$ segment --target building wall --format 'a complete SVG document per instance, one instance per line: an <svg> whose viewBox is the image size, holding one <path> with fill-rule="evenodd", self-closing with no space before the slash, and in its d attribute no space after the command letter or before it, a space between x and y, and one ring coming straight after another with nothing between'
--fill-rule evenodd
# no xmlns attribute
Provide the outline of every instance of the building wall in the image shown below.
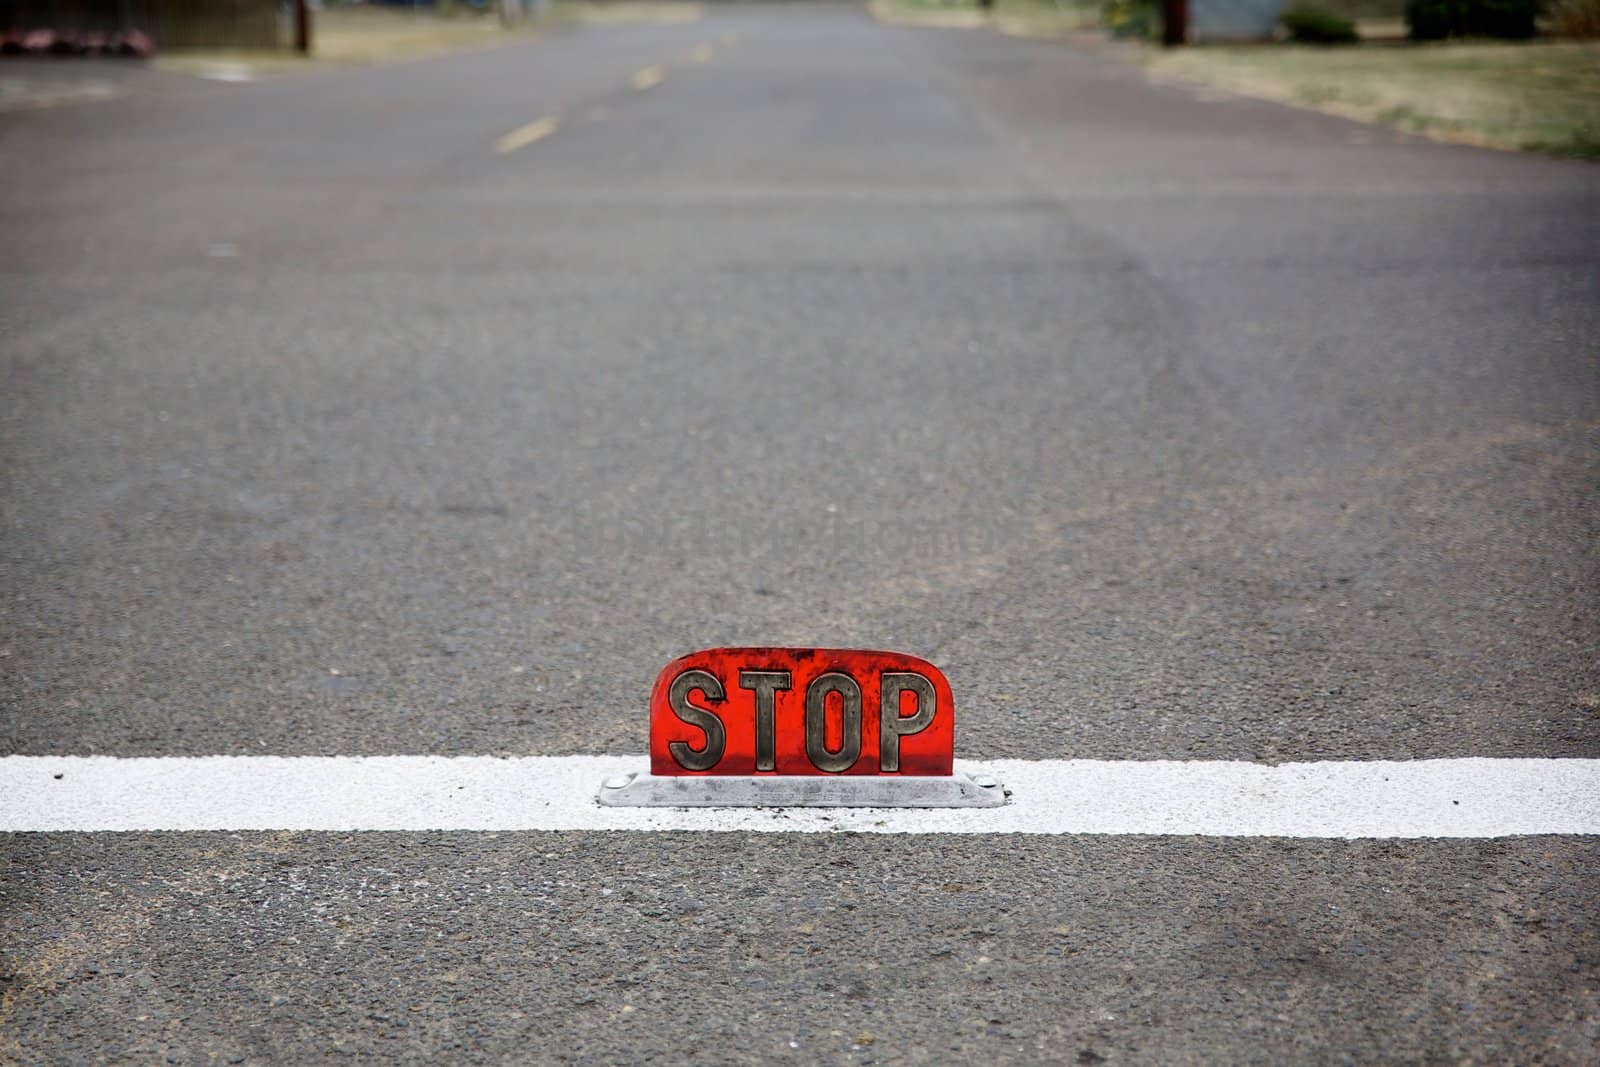
<svg viewBox="0 0 1600 1067"><path fill-rule="evenodd" d="M1220 40L1259 39L1270 37L1276 29L1278 18L1285 6L1285 0L1191 0L1190 19L1191 36L1197 40Z"/></svg>

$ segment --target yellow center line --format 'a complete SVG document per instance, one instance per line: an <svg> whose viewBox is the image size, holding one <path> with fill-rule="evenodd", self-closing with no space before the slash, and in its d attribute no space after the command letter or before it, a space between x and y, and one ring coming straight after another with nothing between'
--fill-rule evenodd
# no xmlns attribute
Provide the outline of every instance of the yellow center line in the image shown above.
<svg viewBox="0 0 1600 1067"><path fill-rule="evenodd" d="M694 48L690 54L690 61L697 63L704 63L710 61L713 57L715 51L713 45L707 43L703 43Z"/></svg>
<svg viewBox="0 0 1600 1067"><path fill-rule="evenodd" d="M542 139L555 132L559 125L559 120L553 117L545 117L513 130L497 139L494 145L496 153L504 155L518 150Z"/></svg>
<svg viewBox="0 0 1600 1067"><path fill-rule="evenodd" d="M652 65L641 69L634 74L630 81L634 89L642 91L649 89L661 83L665 76L665 68L661 65Z"/></svg>

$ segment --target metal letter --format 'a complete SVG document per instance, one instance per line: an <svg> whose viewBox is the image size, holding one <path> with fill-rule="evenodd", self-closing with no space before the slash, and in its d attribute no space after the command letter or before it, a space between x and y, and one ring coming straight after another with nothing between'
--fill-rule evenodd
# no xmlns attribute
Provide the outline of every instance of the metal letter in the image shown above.
<svg viewBox="0 0 1600 1067"><path fill-rule="evenodd" d="M929 726L934 719L937 705L936 691L930 680L920 674L910 673L885 673L881 676L880 693L880 739L879 754L880 772L898 772L900 768L900 740L902 736L916 734ZM900 715L901 695L904 691L914 693L917 699L917 709L913 715L904 717Z"/></svg>
<svg viewBox="0 0 1600 1067"><path fill-rule="evenodd" d="M705 746L697 751L684 741L671 741L667 747L674 760L686 770L697 771L709 770L721 760L726 746L726 731L722 721L714 712L689 703L690 692L699 689L709 703L722 703L725 699L725 689L715 676L703 670L688 670L679 675L672 683L669 692L669 703L672 711L683 722L701 729L705 735Z"/></svg>
<svg viewBox="0 0 1600 1067"><path fill-rule="evenodd" d="M792 676L790 671L741 671L739 675L739 684L741 688L753 691L755 695L755 769L759 771L772 771L776 768L775 723L775 708L776 692L791 690Z"/></svg>
<svg viewBox="0 0 1600 1067"><path fill-rule="evenodd" d="M861 713L862 695L858 683L848 675L838 672L829 672L819 676L808 685L805 707L805 734L807 755L813 765L824 772L839 773L848 770L859 759L861 744ZM830 752L826 747L826 718L827 696L835 691L841 695L841 746L838 752Z"/></svg>

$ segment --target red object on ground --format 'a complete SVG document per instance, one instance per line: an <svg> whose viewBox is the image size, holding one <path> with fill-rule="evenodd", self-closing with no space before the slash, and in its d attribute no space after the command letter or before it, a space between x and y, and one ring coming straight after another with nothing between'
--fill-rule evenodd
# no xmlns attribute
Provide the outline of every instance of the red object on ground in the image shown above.
<svg viewBox="0 0 1600 1067"><path fill-rule="evenodd" d="M719 648L697 652L674 661L660 673L653 688L650 711L651 774L658 775L951 775L953 768L954 700L947 678L928 661L899 653L857 650L774 648Z"/></svg>
<svg viewBox="0 0 1600 1067"><path fill-rule="evenodd" d="M116 35L113 39L112 44L117 54L127 57L147 59L153 57L156 51L154 42L148 35L137 29L131 29Z"/></svg>
<svg viewBox="0 0 1600 1067"><path fill-rule="evenodd" d="M44 54L50 51L54 45L56 37L54 31L49 29L35 29L27 32L23 37L22 42L23 50L31 54Z"/></svg>

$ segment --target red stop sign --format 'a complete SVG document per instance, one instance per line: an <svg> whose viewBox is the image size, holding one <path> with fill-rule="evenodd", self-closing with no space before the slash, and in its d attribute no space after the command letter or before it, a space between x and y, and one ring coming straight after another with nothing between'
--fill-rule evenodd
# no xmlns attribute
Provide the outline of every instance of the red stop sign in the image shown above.
<svg viewBox="0 0 1600 1067"><path fill-rule="evenodd" d="M950 686L943 673L925 660L894 652L829 649L771 648L717 648L694 653L670 663L658 677L652 691L650 729L652 775L820 775L824 774L948 776L952 774L954 705Z"/></svg>

